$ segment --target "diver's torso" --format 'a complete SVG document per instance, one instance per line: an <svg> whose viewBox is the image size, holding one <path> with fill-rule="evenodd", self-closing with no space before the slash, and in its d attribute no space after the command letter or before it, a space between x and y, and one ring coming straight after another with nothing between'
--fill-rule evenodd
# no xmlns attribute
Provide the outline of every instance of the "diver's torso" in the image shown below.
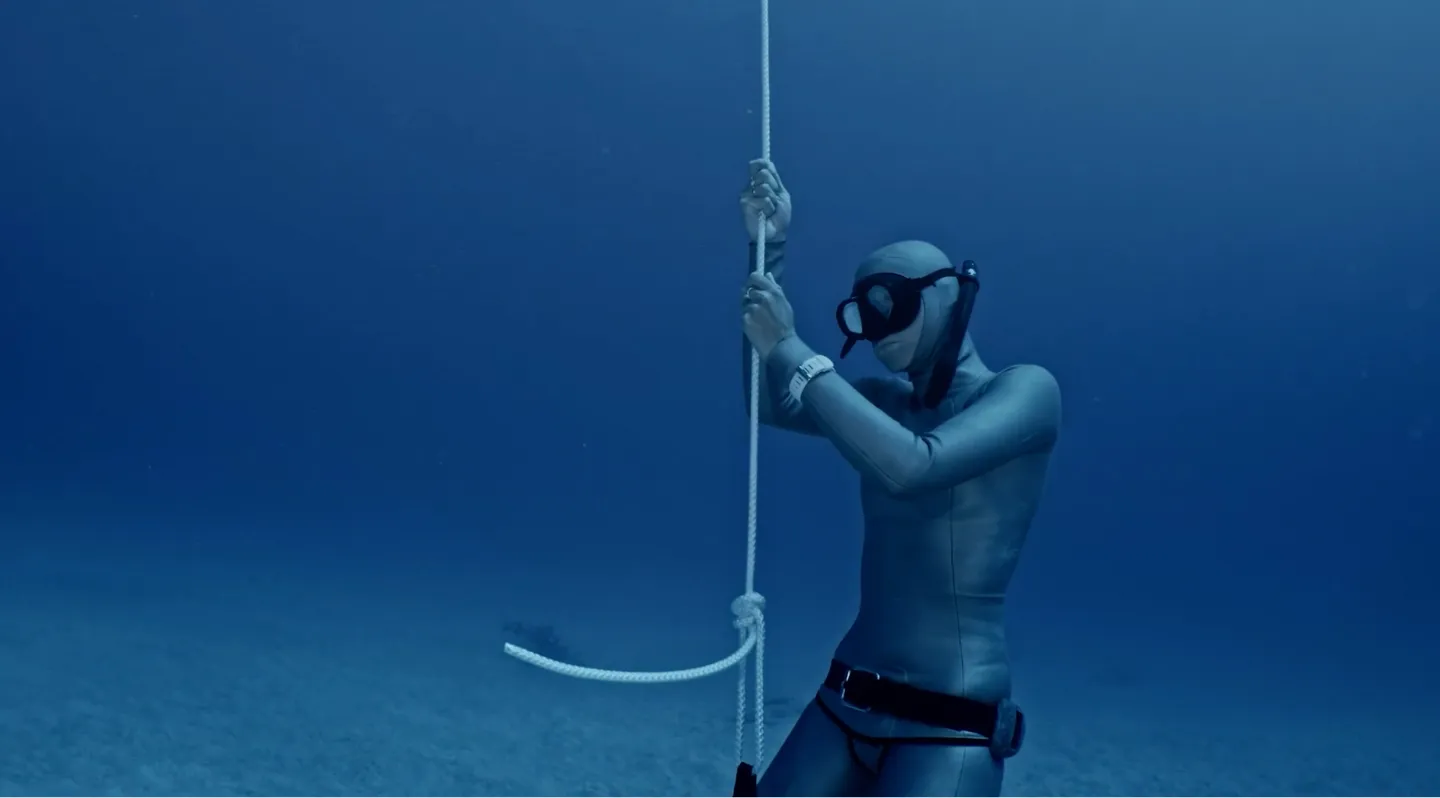
<svg viewBox="0 0 1440 798"><path fill-rule="evenodd" d="M861 601L857 618L835 653L837 659L919 687L991 702L1010 696L1010 675L1003 623L1004 597L1042 493L1050 455L1043 453L1018 458L960 485L911 496L891 496L880 483L862 480L862 504L865 528L861 574ZM882 408L913 432L926 433L959 411L949 402L932 411L915 411L906 404Z"/></svg>

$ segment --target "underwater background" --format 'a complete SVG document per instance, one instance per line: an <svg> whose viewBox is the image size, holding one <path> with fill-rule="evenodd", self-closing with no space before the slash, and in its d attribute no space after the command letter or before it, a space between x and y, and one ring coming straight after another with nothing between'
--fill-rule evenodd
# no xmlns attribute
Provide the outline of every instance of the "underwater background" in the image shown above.
<svg viewBox="0 0 1440 798"><path fill-rule="evenodd" d="M734 648L728 604L743 588L747 443L737 313L747 248L736 199L759 147L759 4L753 0L338 1L14 0L0 4L0 794L729 794L733 773L734 675L653 688L569 681L503 656L507 640L611 668L665 669L707 664ZM925 238L984 270L972 335L989 366L1037 362L1058 375L1066 401L1060 449L1008 603L1017 695L1032 728L1005 781L1008 794L1434 794L1440 790L1440 581L1440 188L1440 5L1422 0L1086 0L774 0L774 158L796 200L787 283L803 338L833 358L842 342L832 314L863 254L896 238ZM825 441L762 431L758 589L768 597L770 753L814 689L856 606L860 523L856 477ZM864 346L841 372L878 371Z"/></svg>

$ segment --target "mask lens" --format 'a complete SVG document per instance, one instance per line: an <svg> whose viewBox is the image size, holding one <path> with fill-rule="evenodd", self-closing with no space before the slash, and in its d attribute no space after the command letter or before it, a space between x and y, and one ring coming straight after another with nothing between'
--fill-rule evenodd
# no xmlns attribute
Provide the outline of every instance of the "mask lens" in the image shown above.
<svg viewBox="0 0 1440 798"><path fill-rule="evenodd" d="M866 293L866 301L874 311L882 317L887 319L891 317L894 309L894 299L889 289L882 285L874 285Z"/></svg>
<svg viewBox="0 0 1440 798"><path fill-rule="evenodd" d="M858 304L855 300L851 300L842 305L841 316L842 327L847 334L857 337L863 337L864 329Z"/></svg>
<svg viewBox="0 0 1440 798"><path fill-rule="evenodd" d="M906 278L890 273L875 275L862 281L855 286L855 293L837 308L837 319L842 330L850 340L847 347L856 339L876 341L901 330L913 323L920 311L922 290L942 277L955 275L954 269L944 269L921 278Z"/></svg>

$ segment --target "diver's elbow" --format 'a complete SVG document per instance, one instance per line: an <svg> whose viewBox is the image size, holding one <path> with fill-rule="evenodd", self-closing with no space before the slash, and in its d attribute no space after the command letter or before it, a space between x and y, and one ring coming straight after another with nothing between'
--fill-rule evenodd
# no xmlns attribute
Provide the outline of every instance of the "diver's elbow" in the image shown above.
<svg viewBox="0 0 1440 798"><path fill-rule="evenodd" d="M902 499L907 498L914 495L915 491L913 485L909 483L899 481L882 476L879 482L886 494L889 498Z"/></svg>
<svg viewBox="0 0 1440 798"><path fill-rule="evenodd" d="M886 479L881 482L888 496L898 499L910 499L929 491L932 487L926 480L915 478L903 478L899 479Z"/></svg>
<svg viewBox="0 0 1440 798"><path fill-rule="evenodd" d="M911 498L929 489L929 482L926 478L926 468L920 464L902 466L888 471L884 470L877 471L877 481L889 497L900 499Z"/></svg>

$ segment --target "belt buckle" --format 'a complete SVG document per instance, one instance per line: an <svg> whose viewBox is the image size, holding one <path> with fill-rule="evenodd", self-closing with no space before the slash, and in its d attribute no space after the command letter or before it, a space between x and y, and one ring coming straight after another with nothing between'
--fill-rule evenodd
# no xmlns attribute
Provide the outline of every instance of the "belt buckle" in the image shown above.
<svg viewBox="0 0 1440 798"><path fill-rule="evenodd" d="M876 685L882 680L878 673L862 669L851 668L847 671L840 686L839 693L840 700L845 706L858 711L867 713L872 711L874 705L867 702L863 695L864 687ZM852 687L857 687L861 690L862 695L852 699L851 692Z"/></svg>

